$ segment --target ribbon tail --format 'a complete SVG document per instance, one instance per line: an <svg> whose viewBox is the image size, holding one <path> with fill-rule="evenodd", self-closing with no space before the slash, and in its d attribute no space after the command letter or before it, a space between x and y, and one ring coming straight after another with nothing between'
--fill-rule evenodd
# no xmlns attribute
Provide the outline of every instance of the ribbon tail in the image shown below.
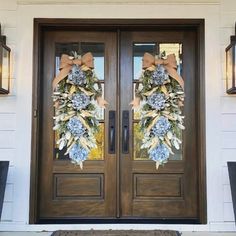
<svg viewBox="0 0 236 236"><path fill-rule="evenodd" d="M57 84L61 82L69 73L71 69L70 67L66 67L68 68L63 68L60 72L53 80L52 84L53 90L56 88Z"/></svg>
<svg viewBox="0 0 236 236"><path fill-rule="evenodd" d="M138 97L133 98L135 99L129 104L132 105L132 109L137 109L140 105L140 100L142 100Z"/></svg>
<svg viewBox="0 0 236 236"><path fill-rule="evenodd" d="M98 103L99 107L104 108L107 108L105 106L109 104L108 102L101 97L97 97L97 105Z"/></svg>
<svg viewBox="0 0 236 236"><path fill-rule="evenodd" d="M173 68L166 67L167 70L170 76L177 81L184 91L184 81L181 76L177 73L177 71Z"/></svg>

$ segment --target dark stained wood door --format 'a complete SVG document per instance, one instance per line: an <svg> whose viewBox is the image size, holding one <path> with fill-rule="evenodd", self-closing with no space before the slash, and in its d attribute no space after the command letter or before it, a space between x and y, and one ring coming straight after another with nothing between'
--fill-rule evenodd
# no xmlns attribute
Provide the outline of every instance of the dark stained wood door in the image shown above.
<svg viewBox="0 0 236 236"><path fill-rule="evenodd" d="M197 82L195 78L195 59L196 55L195 46L195 33L190 31L168 31L139 32L121 32L120 67L121 74L120 75L121 86L120 93L120 108L121 112L128 111L129 121L129 131L130 135L128 152L123 152L121 147L120 163L121 193L120 191L121 201L120 209L122 217L127 217L165 219L196 219L198 215L197 165L197 141L196 119L197 115L196 106L196 86ZM139 129L139 120L140 116L139 112L132 112L127 101L133 100L134 88L141 70L143 52L148 52L154 55L164 51L168 54L175 53L177 60L179 73L181 73L185 81L185 91L186 95L184 108L185 122L186 129L183 133L183 144L180 151L175 150L176 154L170 158L169 162L157 170L153 161L148 160L147 151L140 149L142 136L142 132Z"/></svg>
<svg viewBox="0 0 236 236"><path fill-rule="evenodd" d="M148 219L160 220L167 219L174 220L178 219L195 220L199 219L198 192L198 171L197 160L198 156L197 141L197 115L198 109L197 102L196 57L196 36L195 31L188 30L122 31L118 32L88 31L53 31L44 32L42 62L43 66L42 77L40 84L39 151L39 181L38 220L93 219L111 219L115 220ZM52 80L57 72L61 54L65 53L69 54L72 51L77 51L81 53L92 52L95 58L95 68L104 90L104 97L109 102L109 106L104 112L100 111L99 116L101 127L97 140L99 148L92 153L89 160L85 162L83 170L70 163L69 159L57 150L55 143L55 135L52 129L54 112L51 95L52 91ZM135 84L141 71L141 62L144 52L155 54L163 51L176 54L178 63L178 70L182 75L185 81L185 87L186 97L184 109L186 129L183 133L183 144L181 150L174 155L168 163L156 170L155 163L149 160L146 150L140 150L142 134L139 130L139 123L140 114L131 110L129 103L133 98ZM114 153L109 152L109 115L112 111L116 118L115 125L116 134ZM128 138L124 144L124 130L128 128Z"/></svg>
<svg viewBox="0 0 236 236"><path fill-rule="evenodd" d="M40 174L39 184L40 188L39 193L39 219L85 218L108 217L115 217L116 213L116 162L117 158L116 154L108 154L107 138L104 134L108 133L108 116L110 110L116 110L116 78L116 54L116 33L92 32L78 32L50 31L45 33L44 39L43 72L41 87L40 136L39 166ZM99 111L99 120L101 125L98 140L98 147L93 153L85 164L83 170L78 166L71 163L68 158L64 156L63 151L59 152L55 144L55 135L52 129L54 112L52 100L52 80L58 71L62 53L70 54L73 50L84 54L89 51L93 53L95 60L95 67L100 67L97 75L104 90L106 99L109 101L109 108L105 112Z"/></svg>

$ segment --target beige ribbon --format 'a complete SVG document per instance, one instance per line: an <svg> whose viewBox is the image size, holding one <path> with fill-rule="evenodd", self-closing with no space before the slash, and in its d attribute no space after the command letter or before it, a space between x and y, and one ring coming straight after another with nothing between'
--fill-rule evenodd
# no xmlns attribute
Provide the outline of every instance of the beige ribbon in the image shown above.
<svg viewBox="0 0 236 236"><path fill-rule="evenodd" d="M93 56L91 52L87 52L89 53L84 54L81 58L73 59L68 55L64 54L62 54L60 64L60 71L58 75L54 78L52 84L53 89L54 91L58 83L64 79L70 72L72 68L73 64L74 65L84 66L86 70L86 68L90 70L94 68L94 60ZM98 97L97 98L97 102L100 107L105 108L105 104L106 105L110 104L100 96Z"/></svg>
<svg viewBox="0 0 236 236"><path fill-rule="evenodd" d="M167 71L170 76L178 82L183 89L184 89L184 82L182 78L177 72L176 70L177 66L176 58L174 54L169 54L166 59L162 59L156 58L152 55L149 53L145 53L143 57L142 67L143 69L147 69L152 66L155 65L163 65L164 67Z"/></svg>
<svg viewBox="0 0 236 236"><path fill-rule="evenodd" d="M62 53L60 64L60 70L59 74L55 77L52 84L53 86L53 90L56 88L57 84L61 81L69 74L71 70L73 65L77 65L81 66L84 65L89 68L92 69L94 68L94 59L92 53L89 52L85 54L80 58L76 59L71 59L69 55L63 54Z"/></svg>
<svg viewBox="0 0 236 236"><path fill-rule="evenodd" d="M144 53L144 55L142 61L142 68L145 70L154 70L153 66L159 65L163 65L166 70L171 77L177 81L182 88L183 90L184 88L184 82L182 78L177 72L176 70L177 66L176 58L174 54L169 54L166 59L160 59L155 57L149 53ZM129 104L133 106L131 107L134 109L138 108L140 104L140 99L139 97L135 97L133 101Z"/></svg>
<svg viewBox="0 0 236 236"><path fill-rule="evenodd" d="M97 96L97 101L98 105L102 108L107 108L105 106L109 104L109 103L100 96L98 98Z"/></svg>

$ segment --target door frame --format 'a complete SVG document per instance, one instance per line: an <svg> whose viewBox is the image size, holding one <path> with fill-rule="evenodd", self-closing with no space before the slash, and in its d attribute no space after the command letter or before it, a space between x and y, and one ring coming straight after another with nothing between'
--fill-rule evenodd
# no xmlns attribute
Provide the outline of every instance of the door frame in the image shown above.
<svg viewBox="0 0 236 236"><path fill-rule="evenodd" d="M199 222L191 222L187 220L166 221L160 220L151 221L125 220L120 221L114 220L100 220L102 221L95 220L91 222L81 221L81 223L164 223L175 223L188 224L195 223L206 224L207 222L206 180L206 175L205 126L205 55L204 26L205 24L204 19L70 19L34 18L34 34L33 57L33 77L32 100L32 129L31 160L30 191L30 202L29 223L34 224L38 223L37 219L38 203L38 169L39 167L38 162L39 138L38 134L40 104L38 100L38 96L40 92L42 73L42 60L43 36L45 31L53 29L64 30L82 30L111 31L115 31L119 33L119 29L126 30L155 30L155 28L162 29L190 29L195 31L197 36L197 46L196 65L197 91L196 106L198 111L197 124L197 128L198 132L197 136L198 156L198 193L199 215ZM64 222L68 224L72 222Z"/></svg>

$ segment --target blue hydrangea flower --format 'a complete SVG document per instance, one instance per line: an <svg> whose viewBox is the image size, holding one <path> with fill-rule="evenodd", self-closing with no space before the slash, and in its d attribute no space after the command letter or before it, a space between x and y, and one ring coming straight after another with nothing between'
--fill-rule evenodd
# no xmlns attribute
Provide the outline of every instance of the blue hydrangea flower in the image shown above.
<svg viewBox="0 0 236 236"><path fill-rule="evenodd" d="M86 76L84 71L82 70L81 69L78 65L73 65L71 71L68 76L68 80L72 83L76 85L81 85L86 84Z"/></svg>
<svg viewBox="0 0 236 236"><path fill-rule="evenodd" d="M79 110L84 108L90 103L90 99L89 96L85 95L87 94L81 93L77 93L73 95L72 98L72 107L75 109Z"/></svg>
<svg viewBox="0 0 236 236"><path fill-rule="evenodd" d="M165 136L168 131L170 130L171 126L171 125L167 118L166 118L162 116L157 120L157 121L153 127L152 130L151 130L153 134L160 137L161 136Z"/></svg>
<svg viewBox="0 0 236 236"><path fill-rule="evenodd" d="M149 152L150 158L151 159L155 161L158 161L161 165L161 163L165 163L167 160L169 156L169 151L165 144L161 144L159 145L155 148L153 149Z"/></svg>
<svg viewBox="0 0 236 236"><path fill-rule="evenodd" d="M153 73L151 77L154 84L157 85L163 85L165 81L167 81L169 77L168 74L165 69L164 66L160 65L159 64L156 68L156 69Z"/></svg>
<svg viewBox="0 0 236 236"><path fill-rule="evenodd" d="M79 164L87 159L88 155L88 151L82 147L78 144L74 144L70 150L69 153L69 158L74 162Z"/></svg>
<svg viewBox="0 0 236 236"><path fill-rule="evenodd" d="M164 108L165 106L165 100L166 102L165 95L162 93L153 93L152 95L148 97L147 103L154 108L158 110L160 110Z"/></svg>
<svg viewBox="0 0 236 236"><path fill-rule="evenodd" d="M85 132L85 129L80 120L75 116L71 118L70 119L68 123L67 122L67 127L68 129L71 133L72 134L77 137L78 137L82 136Z"/></svg>

